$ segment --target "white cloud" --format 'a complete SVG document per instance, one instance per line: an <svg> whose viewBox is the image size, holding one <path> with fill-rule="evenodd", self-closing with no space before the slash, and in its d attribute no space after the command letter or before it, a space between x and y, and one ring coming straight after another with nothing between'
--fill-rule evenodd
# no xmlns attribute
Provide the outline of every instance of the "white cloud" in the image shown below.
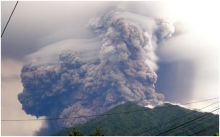
<svg viewBox="0 0 220 137"><path fill-rule="evenodd" d="M19 76L21 67L22 67L22 63L16 60L8 59L3 59L2 62L2 76L1 103L1 119L31 119L36 118L28 115L22 110L21 105L18 101L17 96L22 90L22 84L21 84ZM30 122L32 121L20 122L6 122L2 121L1 124L1 134L4 135L33 135L35 131L36 131L43 125L42 121L38 121Z"/></svg>

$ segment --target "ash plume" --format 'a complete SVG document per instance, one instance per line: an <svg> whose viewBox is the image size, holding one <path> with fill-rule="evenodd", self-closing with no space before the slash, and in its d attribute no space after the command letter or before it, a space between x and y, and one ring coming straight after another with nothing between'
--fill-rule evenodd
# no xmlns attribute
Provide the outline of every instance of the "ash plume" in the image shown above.
<svg viewBox="0 0 220 137"><path fill-rule="evenodd" d="M23 109L26 113L37 117L44 116L49 118L54 117L64 118L89 115L100 114L119 104L130 101L135 102L142 106L159 104L163 102L164 96L155 90L155 84L157 80L157 75L155 71L157 70L157 57L155 54L156 44L158 39L165 39L172 36L173 29L170 30L167 24L158 24L155 20L132 13L121 10L114 10L105 14L101 17L94 18L89 23L89 27L94 33L100 45L97 49L90 52L85 50L75 51L72 49L57 52L55 61L39 64L40 60L36 59L26 64L22 69L21 76L23 87L23 92L19 94L18 98L22 105ZM75 119L66 119L54 121L48 121L46 129L51 129L56 130L62 127L71 127L77 124L86 122L90 118L79 118ZM145 19L149 22L145 24ZM90 56L95 56L91 60Z"/></svg>

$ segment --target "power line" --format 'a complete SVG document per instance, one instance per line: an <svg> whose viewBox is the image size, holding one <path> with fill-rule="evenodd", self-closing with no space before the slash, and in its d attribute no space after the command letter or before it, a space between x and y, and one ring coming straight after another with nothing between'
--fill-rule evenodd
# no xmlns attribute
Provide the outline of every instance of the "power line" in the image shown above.
<svg viewBox="0 0 220 137"><path fill-rule="evenodd" d="M10 16L5 26L1 35L1 39L9 23L14 12L17 6L18 2L19 1L17 1Z"/></svg>
<svg viewBox="0 0 220 137"><path fill-rule="evenodd" d="M193 129L192 131L195 132L196 132L196 133L192 133L195 134L197 134L197 128L198 129L204 128L204 126L202 126L200 122L202 122L202 120L198 121L198 123L195 122L188 125L182 128L180 129L182 129L180 133L181 136L181 133L185 132L186 130L187 132L187 128L188 126L190 130ZM208 123L206 124L205 125L207 129L211 126L215 127L215 128L219 126L217 125L219 125L217 120L214 125L214 123L212 124L210 124L210 119L212 122L212 117L205 117L207 118L203 118L204 122L206 121ZM190 134L186 134L187 136ZM177 134L176 134L177 136L179 135ZM183 130L186 129L185 131ZM219 105L218 103L217 105ZM192 136L191 134L190 136Z"/></svg>
<svg viewBox="0 0 220 137"><path fill-rule="evenodd" d="M190 102L182 103L182 105L184 105L196 103L207 101L216 99L220 99L217 97L215 98L213 98L202 100Z"/></svg>
<svg viewBox="0 0 220 137"><path fill-rule="evenodd" d="M167 124L169 123L173 123L173 121L180 119L184 117L189 116L195 113L197 113L197 111L200 111L213 105L219 102L215 102L213 103L212 103L204 107L199 109L195 112L193 111L192 113L191 111L186 113L186 114L179 116L173 119L169 120ZM143 133L148 133L150 136L149 131L157 129L156 128L156 126L155 126L153 127L152 127L139 134L140 135L145 134Z"/></svg>
<svg viewBox="0 0 220 137"><path fill-rule="evenodd" d="M156 135L157 136L165 135L170 132L178 128L187 126L187 124L191 123L206 116L207 116L208 113L204 113L206 114L204 114L199 117L195 118L191 120L181 124L177 126L167 130ZM216 111L220 109L218 108L210 112L209 113L215 112Z"/></svg>
<svg viewBox="0 0 220 137"><path fill-rule="evenodd" d="M181 131L182 132L176 132L178 133L174 135L178 135L176 136L181 135L182 135L182 133L186 134L186 136L190 135L186 132L190 130L193 132L193 133L197 131L199 129L204 128L203 125L204 124L199 122L203 122L202 121L205 120L203 121L207 123L206 128L209 128L210 127L210 123L209 123L211 119L212 121L212 117L205 117L201 119L199 120L201 121L196 122L194 122L183 127L180 127ZM212 126L216 128L217 126L218 128L218 124L217 123L215 124L212 123ZM176 133L173 131L171 131L172 134L172 132Z"/></svg>
<svg viewBox="0 0 220 137"><path fill-rule="evenodd" d="M67 119L80 118L92 117L101 116L106 116L120 114L126 114L138 112L142 111L146 111L148 109L138 109L140 110L128 111L123 112L111 113L104 114L92 115L83 116L69 117L63 117L47 118L31 119L5 119L1 120L2 122L17 121L17 122L24 121L40 121L38 120L44 121L59 120ZM210 99L205 99L204 102L208 100L215 99L217 98L212 98ZM190 103L194 103L196 102L192 102ZM200 102L202 101L201 99Z"/></svg>
<svg viewBox="0 0 220 137"><path fill-rule="evenodd" d="M202 110L211 106L219 102L217 101L215 102L210 104L197 110L197 111L192 111L188 112L183 115L176 117L173 119L169 120L166 124L167 126L169 123L173 123L173 121L183 118L187 117L193 114L198 113L196 112L198 111L202 111ZM150 135L149 131L157 129L156 128L156 126L152 127L148 129L144 129L146 130L144 131L137 135L143 135L141 134L148 133ZM159 131L158 129L157 131Z"/></svg>
<svg viewBox="0 0 220 137"><path fill-rule="evenodd" d="M205 121L204 122L206 121L206 124L201 123L199 123L203 121L199 120L201 121L198 121L198 123L195 122L191 124L186 126L186 127L181 128L181 132L179 132L176 134L174 135L178 135L177 136L182 134L183 133L187 135L185 136L189 136L190 135L191 137L191 134L198 134L196 133L201 131L202 130L210 128L208 127L218 128L218 121L214 122L216 123L211 123L210 125L210 120L212 120L212 117L208 117L201 119ZM190 128L188 129L192 131L192 132L188 134L188 133L185 132L188 131L187 127Z"/></svg>
<svg viewBox="0 0 220 137"><path fill-rule="evenodd" d="M207 116L208 113L206 113L204 114L199 117L197 117L189 121L183 123L177 126L162 132L161 132L155 136L167 135L166 134L178 128L183 127L184 127L188 124L193 122L206 116ZM215 112L216 111L220 109L218 108L214 110L213 110L210 112L209 113Z"/></svg>
<svg viewBox="0 0 220 137"><path fill-rule="evenodd" d="M137 112L142 111L146 111L146 109L139 109L141 110L127 111L123 112L111 113L104 114L94 115L80 116L74 117L70 117L56 118L52 118L38 119L26 119L20 120L16 119L8 120L0 120L4 122L5 121L29 121L44 120L59 120L66 119L81 118L89 117L104 116L112 115L121 114L125 114Z"/></svg>
<svg viewBox="0 0 220 137"><path fill-rule="evenodd" d="M216 127L216 125L211 125L209 126L204 128L196 132L195 132L188 136L193 136L198 135L198 134L203 132L211 128Z"/></svg>

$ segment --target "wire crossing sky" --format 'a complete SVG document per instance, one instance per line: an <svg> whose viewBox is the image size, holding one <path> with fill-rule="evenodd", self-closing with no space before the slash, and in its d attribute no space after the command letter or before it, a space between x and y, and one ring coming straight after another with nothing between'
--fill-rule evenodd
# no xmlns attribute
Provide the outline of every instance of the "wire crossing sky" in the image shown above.
<svg viewBox="0 0 220 137"><path fill-rule="evenodd" d="M166 134L178 128L182 127L187 126L187 124L191 123L199 119L206 117L208 114L209 113L207 113L200 115L200 116L195 118L191 120L178 125L165 131L159 133L155 136L167 135ZM220 109L218 108L215 109L209 112L211 113L216 111Z"/></svg>
<svg viewBox="0 0 220 137"><path fill-rule="evenodd" d="M199 134L210 129L211 128L215 127L215 125L210 125L212 126L209 126L205 128L201 129L198 131L194 133L193 133L190 135L188 136L199 136Z"/></svg>
<svg viewBox="0 0 220 137"><path fill-rule="evenodd" d="M17 6L18 2L18 0L15 5L9 18L5 26L1 35L2 38L3 36L5 31L9 23L14 12Z"/></svg>
<svg viewBox="0 0 220 137"><path fill-rule="evenodd" d="M76 118L89 117L95 117L99 116L98 117L111 115L126 114L138 112L143 111L148 111L145 109L138 109L140 110L127 111L123 112L111 113L96 115L81 116L73 117L65 117L61 118L63 117L58 118L60 117L54 118L49 118L41 119L43 118L35 119L7 119L9 120L5 119L1 120L3 122L7 122L14 121L18 122L25 121L34 121L49 120L55 120L70 119ZM181 105L191 104L195 103L204 102L217 99L218 98L209 98L211 99L207 99L196 101L184 103ZM217 103L216 101L215 103L213 103L198 110L200 110L200 111L208 107ZM191 112L194 113L196 112Z"/></svg>
<svg viewBox="0 0 220 137"><path fill-rule="evenodd" d="M167 122L166 125L170 124L168 123L173 123L173 121L180 120L188 116L195 114L197 112L189 112L183 115L179 116L178 116ZM148 133L148 135L151 135L150 131L158 129L155 127L150 127L152 128L147 129L149 128L145 129L142 133L136 134L139 135L145 135L143 134ZM197 110L197 111L201 111L209 107L219 103L218 101L213 103L212 103ZM185 104L189 104L191 103L187 103ZM200 100L199 102L201 102ZM160 130L159 132L161 132ZM158 130L157 131L158 133Z"/></svg>

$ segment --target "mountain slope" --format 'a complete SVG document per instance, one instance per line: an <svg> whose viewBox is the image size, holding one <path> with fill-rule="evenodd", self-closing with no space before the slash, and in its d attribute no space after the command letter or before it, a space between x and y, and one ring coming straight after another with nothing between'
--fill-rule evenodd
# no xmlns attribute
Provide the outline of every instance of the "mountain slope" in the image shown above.
<svg viewBox="0 0 220 137"><path fill-rule="evenodd" d="M218 130L219 120L219 116L209 113L204 113L191 110L175 105L167 104L162 105L164 106L159 106L153 109L138 106L132 103L125 103L114 108L105 113L107 114L132 111L137 110L145 110L143 111L139 111L128 113L124 113L113 115L107 115L100 117L98 117L84 124L74 127L78 129L85 135L89 135L94 132L99 127L104 135L117 135L122 136L127 135L157 135L171 128L179 125L186 122L199 117L205 114L206 116L202 118L196 120L184 126L171 131L160 135L192 135L196 132L196 135L214 135ZM55 135L67 135L73 129L69 129L58 133Z"/></svg>

